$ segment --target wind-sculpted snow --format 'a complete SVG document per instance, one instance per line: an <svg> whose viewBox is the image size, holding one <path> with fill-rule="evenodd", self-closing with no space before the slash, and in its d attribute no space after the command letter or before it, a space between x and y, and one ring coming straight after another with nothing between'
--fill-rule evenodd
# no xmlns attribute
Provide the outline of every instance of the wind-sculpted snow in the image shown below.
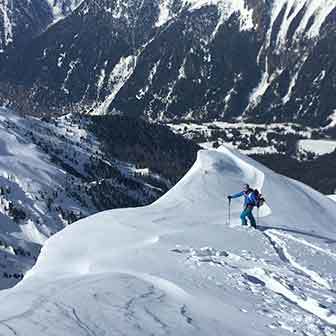
<svg viewBox="0 0 336 336"><path fill-rule="evenodd" d="M200 151L196 163L183 179L161 199L148 207L106 211L79 221L60 232L47 241L35 266L20 284L13 289L1 293L0 320L0 334L5 335L160 335L164 334L181 335L334 335L336 324L335 268L336 264L336 203L302 184L276 174L250 159L224 147L216 151ZM257 230L241 227L239 223L240 200L232 200L231 224L227 223L228 210L226 196L240 189L244 182L260 189L267 199L267 205L260 210Z"/></svg>

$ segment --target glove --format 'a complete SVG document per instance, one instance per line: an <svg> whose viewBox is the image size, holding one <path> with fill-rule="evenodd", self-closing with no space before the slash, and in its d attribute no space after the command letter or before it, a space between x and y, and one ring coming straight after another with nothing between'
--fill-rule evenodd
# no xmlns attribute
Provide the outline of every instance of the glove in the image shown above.
<svg viewBox="0 0 336 336"><path fill-rule="evenodd" d="M232 198L233 197L229 195L227 198L229 199L227 200L231 200Z"/></svg>

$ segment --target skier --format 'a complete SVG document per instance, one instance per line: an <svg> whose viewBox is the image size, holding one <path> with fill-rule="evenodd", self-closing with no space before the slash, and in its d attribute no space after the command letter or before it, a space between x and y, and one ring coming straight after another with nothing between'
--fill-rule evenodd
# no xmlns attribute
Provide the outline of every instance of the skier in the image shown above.
<svg viewBox="0 0 336 336"><path fill-rule="evenodd" d="M240 216L241 222L242 220L242 225L247 225L247 219L245 218L248 218L252 227L256 228L256 221L253 215L252 211L254 207L258 205L258 196L256 191L251 188L248 184L244 184L243 189L241 192L231 195L228 196L229 201L231 201L231 199L238 198L244 196L244 209L241 214Z"/></svg>

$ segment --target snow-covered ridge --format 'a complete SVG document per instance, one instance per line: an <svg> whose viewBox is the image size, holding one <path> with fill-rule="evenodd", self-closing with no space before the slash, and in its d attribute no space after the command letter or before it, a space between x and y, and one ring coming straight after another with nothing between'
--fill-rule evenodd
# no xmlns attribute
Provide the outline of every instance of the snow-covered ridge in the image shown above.
<svg viewBox="0 0 336 336"><path fill-rule="evenodd" d="M96 335L125 333L130 336L148 334L207 335L239 334L258 335L288 335L292 333L306 335L332 335L336 326L335 304L336 228L336 204L326 197L299 183L276 174L235 151L222 147L219 151L200 151L197 161L185 177L161 199L148 207L107 211L82 220L68 227L47 241L35 267L17 287L0 295L7 305L0 305L0 315L7 325L1 324L0 329L4 335L31 333L35 335L82 335L84 329L86 334ZM227 223L226 195L239 190L244 181L262 190L268 205L260 210L259 231L240 227L238 217L241 207L239 200L232 202L231 225ZM39 302L43 297L43 304L36 306L32 302Z"/></svg>

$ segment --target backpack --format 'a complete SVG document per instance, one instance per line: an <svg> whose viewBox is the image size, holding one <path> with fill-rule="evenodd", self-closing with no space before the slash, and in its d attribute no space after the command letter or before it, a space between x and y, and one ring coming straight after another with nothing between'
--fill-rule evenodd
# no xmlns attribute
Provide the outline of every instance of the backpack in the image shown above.
<svg viewBox="0 0 336 336"><path fill-rule="evenodd" d="M254 205L258 207L256 208L259 208L264 205L265 201L266 203L265 199L260 192L256 189L252 192L256 199L256 204Z"/></svg>

